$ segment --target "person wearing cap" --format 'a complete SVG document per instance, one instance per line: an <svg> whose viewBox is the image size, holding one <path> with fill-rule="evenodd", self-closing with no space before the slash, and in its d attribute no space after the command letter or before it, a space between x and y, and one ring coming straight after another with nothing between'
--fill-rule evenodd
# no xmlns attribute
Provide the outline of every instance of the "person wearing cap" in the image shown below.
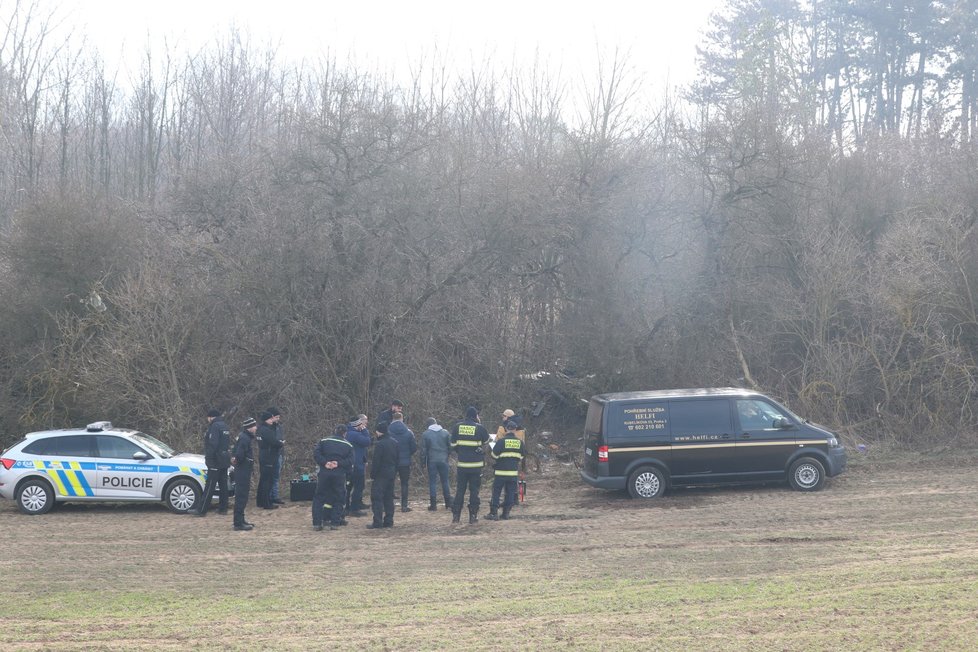
<svg viewBox="0 0 978 652"><path fill-rule="evenodd" d="M448 460L451 449L450 435L448 431L441 426L434 417L429 417L426 422L427 428L422 435L421 452L421 463L426 466L428 474L430 506L428 511L437 511L437 488L440 480L445 502L445 508L450 510L452 502L450 493Z"/></svg>
<svg viewBox="0 0 978 652"><path fill-rule="evenodd" d="M526 454L525 445L516 435L517 421L510 419L505 424L505 435L496 441L492 447L491 455L494 460L494 478L488 520L508 519L510 511L516 500L519 466ZM505 497L502 505L503 509L501 517L496 514L500 504L500 495L505 490Z"/></svg>
<svg viewBox="0 0 978 652"><path fill-rule="evenodd" d="M219 492L218 514L226 514L228 505L228 470L230 466L230 434L219 409L210 409L207 414L208 426L204 435L204 444L205 462L207 466L207 476L201 504L197 510L191 510L195 515L203 517L207 514L216 487Z"/></svg>
<svg viewBox="0 0 978 652"><path fill-rule="evenodd" d="M331 436L322 439L315 448L313 454L319 471L317 488L312 505L312 518L314 530L319 531L323 530L324 506L329 509L329 527L332 531L347 523L343 517L346 503L346 483L348 474L352 472L354 465L354 452L352 444L345 439L347 424L340 424L335 427Z"/></svg>
<svg viewBox="0 0 978 652"><path fill-rule="evenodd" d="M353 445L354 455L354 465L353 472L349 479L351 485L347 503L347 512L350 516L359 517L367 515L364 511L368 507L363 502L363 494L365 487L367 452L373 442L368 429L368 420L366 415L360 413L347 424L346 440Z"/></svg>
<svg viewBox="0 0 978 652"><path fill-rule="evenodd" d="M525 430L520 419L512 409L507 408L502 413L502 424L497 428L496 437L497 440L502 438L506 435L506 430L505 426L506 422L511 420L515 422L517 427L515 432L517 437L521 441L525 442Z"/></svg>
<svg viewBox="0 0 978 652"><path fill-rule="evenodd" d="M400 478L400 488L401 512L407 512L412 511L408 504L408 497L412 457L418 448L414 433L403 421L403 414L395 412L388 427L388 432L398 445L398 459L397 472Z"/></svg>
<svg viewBox="0 0 978 652"><path fill-rule="evenodd" d="M376 441L370 465L371 489L371 506L373 514L373 522L366 527L370 529L376 529L384 527L393 527L394 521L394 484L397 472L398 451L396 442L388 433L388 424L380 421L375 428Z"/></svg>
<svg viewBox="0 0 978 652"><path fill-rule="evenodd" d="M391 402L390 407L380 412L375 423L378 425L381 423L387 423L388 427L393 420L393 415L396 413L403 415L403 403L397 399L393 399Z"/></svg>
<svg viewBox="0 0 978 652"><path fill-rule="evenodd" d="M277 407L270 407L266 410L274 417L272 424L274 427L276 436L280 444L278 448L279 452L272 472L270 494L271 504L283 505L284 501L280 497L279 487L281 472L284 460L284 446L285 442L283 428L281 422L282 417L281 412Z"/></svg>
<svg viewBox="0 0 978 652"><path fill-rule="evenodd" d="M272 480L282 444L279 440L274 426L276 417L271 412L266 410L260 414L257 436L259 448L259 481L256 496L257 506L264 509L274 509L279 506L271 501Z"/></svg>
<svg viewBox="0 0 978 652"><path fill-rule="evenodd" d="M478 409L474 406L470 406L466 409L465 418L454 425L451 431L450 444L457 456L457 485L452 510L453 514L452 523L459 523L466 490L469 494L469 524L477 523L480 503L479 494L481 483L481 477L485 456L485 447L490 438L488 432L479 419Z"/></svg>
<svg viewBox="0 0 978 652"><path fill-rule="evenodd" d="M245 508L248 501L252 474L254 464L252 444L258 425L254 418L247 418L243 422L232 452L231 462L235 468L235 499L233 515L233 530L252 530L254 525L245 521Z"/></svg>

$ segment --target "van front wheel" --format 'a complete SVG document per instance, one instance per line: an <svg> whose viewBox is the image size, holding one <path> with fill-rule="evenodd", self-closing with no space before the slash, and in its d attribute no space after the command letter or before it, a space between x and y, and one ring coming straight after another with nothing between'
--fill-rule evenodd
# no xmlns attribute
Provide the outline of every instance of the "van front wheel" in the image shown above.
<svg viewBox="0 0 978 652"><path fill-rule="evenodd" d="M628 483L628 490L631 497L637 499L651 499L659 497L665 492L665 479L662 471L654 467L647 466L638 468L629 476Z"/></svg>
<svg viewBox="0 0 978 652"><path fill-rule="evenodd" d="M813 458L805 457L799 459L792 464L789 470L789 482L792 488L799 491L817 491L822 488L825 480L825 473L824 466L817 460Z"/></svg>

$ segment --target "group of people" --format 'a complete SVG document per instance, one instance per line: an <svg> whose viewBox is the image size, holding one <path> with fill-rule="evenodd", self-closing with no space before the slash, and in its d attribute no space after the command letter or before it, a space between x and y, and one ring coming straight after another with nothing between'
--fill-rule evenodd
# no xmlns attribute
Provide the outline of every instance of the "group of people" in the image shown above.
<svg viewBox="0 0 978 652"><path fill-rule="evenodd" d="M520 465L526 454L524 429L513 411L506 409L494 441L482 424L477 407L467 407L464 418L446 430L433 418L429 418L419 446L414 434L404 421L403 402L396 400L377 416L371 437L367 416L362 413L339 425L316 445L312 453L319 473L312 505L312 524L315 531L347 525L346 516L365 517L368 506L363 502L369 456L371 486L369 507L373 516L369 529L394 527L395 485L400 478L400 511L412 511L408 503L412 457L420 450L422 463L428 470L430 511L438 510L438 488L442 491L445 507L452 510L452 523L460 523L467 492L469 524L478 522L482 476L487 452L494 461L494 476L488 520L508 519L517 499ZM218 511L226 514L228 501L227 480L229 463L235 467L234 530L249 530L255 527L244 518L254 463L253 442L258 439L260 472L257 494L257 506L272 510L282 503L277 494L284 442L281 427L281 412L271 407L260 415L261 422L246 418L232 450L228 452L230 434L220 412L214 408L207 413L208 427L203 440L208 474L203 499L197 515L205 516L216 486L220 491ZM450 495L449 458L453 452L457 458L457 482L455 496Z"/></svg>

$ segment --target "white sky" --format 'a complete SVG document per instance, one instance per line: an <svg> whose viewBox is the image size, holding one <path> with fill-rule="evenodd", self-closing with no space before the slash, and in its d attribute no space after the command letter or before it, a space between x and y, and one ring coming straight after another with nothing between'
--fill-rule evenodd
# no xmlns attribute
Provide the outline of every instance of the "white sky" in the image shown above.
<svg viewBox="0 0 978 652"><path fill-rule="evenodd" d="M399 0L319 0L59 0L77 34L85 34L107 62L139 59L149 38L158 43L163 37L193 51L227 35L232 26L251 34L257 41L281 43L283 56L315 58L326 50L343 58L352 54L355 61L375 69L401 74L437 49L463 71L490 58L504 66L514 59L531 62L538 51L540 60L560 66L565 77L580 71L586 75L595 69L599 51L607 57L616 50L629 53L629 63L655 88L692 82L695 71L695 47L707 26L709 14L722 6L722 0L563 0Z"/></svg>

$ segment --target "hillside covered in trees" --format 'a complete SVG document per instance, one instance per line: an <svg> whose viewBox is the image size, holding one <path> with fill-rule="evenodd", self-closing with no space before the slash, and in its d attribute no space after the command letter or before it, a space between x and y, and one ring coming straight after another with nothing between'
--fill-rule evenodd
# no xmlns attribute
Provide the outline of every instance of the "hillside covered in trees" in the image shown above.
<svg viewBox="0 0 978 652"><path fill-rule="evenodd" d="M471 401L493 410L548 401L538 424L577 435L586 398L595 392L741 384L778 396L798 412L864 438L889 438L916 447L975 437L978 361L978 0L733 0L715 17L702 45L698 83L665 96L651 110L625 56L612 57L583 85L543 66L505 70L489 64L457 76L431 64L408 84L328 58L292 66L233 30L200 52L145 51L134 81L109 73L97 52L53 38L48 16L26 1L13 6L0 48L0 444L33 429L111 418L196 451L203 409L214 404L242 416L273 404L284 407L292 430L310 439L351 414L376 412L392 395L406 402L409 417L455 418Z"/></svg>

